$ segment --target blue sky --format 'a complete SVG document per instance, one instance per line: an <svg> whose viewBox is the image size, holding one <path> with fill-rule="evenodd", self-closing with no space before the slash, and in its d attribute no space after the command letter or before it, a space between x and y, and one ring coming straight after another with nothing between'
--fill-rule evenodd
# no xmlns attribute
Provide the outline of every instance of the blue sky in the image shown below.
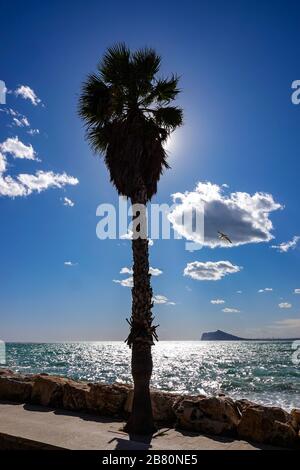
<svg viewBox="0 0 300 470"><path fill-rule="evenodd" d="M254 193L266 193L270 199L262 203L282 206L274 210L260 209L267 219L260 221L261 234L266 240L254 244L251 232L246 234L247 244L235 243L230 247L205 248L191 253L185 250L185 240L156 240L150 249L151 265L163 273L152 278L154 294L166 296L168 302L154 305L161 339L198 339L202 332L218 328L245 336L300 336L300 296L294 289L300 289L299 270L300 252L297 243L276 249L270 247L291 241L300 234L299 207L299 190L300 107L291 102L291 83L300 78L297 49L300 39L298 2L245 1L153 2L144 5L140 2L58 1L46 2L1 2L0 80L4 80L9 91L5 105L0 105L0 151L5 168L0 177L0 247L0 338L6 340L30 341L124 339L127 335L126 317L130 315L130 289L112 281L127 278L120 270L131 265L130 241L111 240L101 241L96 236L96 207L103 202L117 203L117 196L101 159L93 156L84 138L84 132L76 110L81 83L89 72L93 71L107 46L123 40L133 49L147 45L155 48L163 57L162 74L179 73L182 92L178 103L184 108L185 124L177 133L171 147L170 161L172 168L161 179L158 193L153 202L171 204L174 192L190 195L201 181L205 192L209 181L217 190L221 209L229 206L235 210L232 193L246 193L251 227L256 208L252 205ZM203 268L208 273L211 266L220 274L219 260L241 268L217 280L202 280ZM73 208L64 204L64 197L74 202ZM235 227L225 228L235 238ZM223 300L224 303L211 304L211 300ZM266 227L270 220L274 228ZM74 266L64 265L69 260Z"/></svg>

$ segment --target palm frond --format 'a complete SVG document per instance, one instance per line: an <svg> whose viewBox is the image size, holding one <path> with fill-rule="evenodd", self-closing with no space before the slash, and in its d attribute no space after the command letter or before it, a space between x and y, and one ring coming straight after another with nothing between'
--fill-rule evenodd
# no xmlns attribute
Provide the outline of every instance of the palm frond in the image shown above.
<svg viewBox="0 0 300 470"><path fill-rule="evenodd" d="M102 60L98 65L98 69L104 82L114 85L123 85L129 82L130 78L130 51L128 47L123 43L119 43L107 49Z"/></svg>
<svg viewBox="0 0 300 470"><path fill-rule="evenodd" d="M88 128L86 132L86 136L89 142L92 149L95 153L101 153L105 155L107 151L107 149L110 143L110 124L108 124L103 126L101 125L96 126Z"/></svg>
<svg viewBox="0 0 300 470"><path fill-rule="evenodd" d="M152 95L152 99L160 103L168 103L174 100L180 92L179 88L177 86L180 78L174 75L170 78L162 79L158 79L155 86L154 86Z"/></svg>
<svg viewBox="0 0 300 470"><path fill-rule="evenodd" d="M111 101L109 89L99 76L95 74L90 74L82 87L82 92L79 101L79 108L78 110L79 114L84 120L87 126L96 125L100 122L105 122L110 116Z"/></svg>
<svg viewBox="0 0 300 470"><path fill-rule="evenodd" d="M145 48L137 51L132 54L132 58L131 62L132 64L134 73L138 80L151 81L159 70L161 62L161 57L153 49L149 48Z"/></svg>
<svg viewBox="0 0 300 470"><path fill-rule="evenodd" d="M170 132L183 124L183 112L181 108L174 106L166 106L164 107L159 107L151 111L154 115L154 119L157 124L158 125L166 129Z"/></svg>

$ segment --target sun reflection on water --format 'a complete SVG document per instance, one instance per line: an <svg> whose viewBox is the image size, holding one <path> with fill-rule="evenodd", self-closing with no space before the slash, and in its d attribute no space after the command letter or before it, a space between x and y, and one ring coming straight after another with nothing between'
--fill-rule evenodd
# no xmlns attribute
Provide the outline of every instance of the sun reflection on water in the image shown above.
<svg viewBox="0 0 300 470"><path fill-rule="evenodd" d="M213 394L224 392L236 398L246 398L271 405L276 404L285 408L300 407L300 369L291 363L291 347L290 343L266 342L221 342L177 341L167 342L161 341L153 349L154 367L152 381L153 387L173 392L196 394L202 393ZM27 344L9 343L7 347L8 368L29 373L44 372L72 377L78 380L131 383L130 366L130 351L123 342L85 342L78 343Z"/></svg>

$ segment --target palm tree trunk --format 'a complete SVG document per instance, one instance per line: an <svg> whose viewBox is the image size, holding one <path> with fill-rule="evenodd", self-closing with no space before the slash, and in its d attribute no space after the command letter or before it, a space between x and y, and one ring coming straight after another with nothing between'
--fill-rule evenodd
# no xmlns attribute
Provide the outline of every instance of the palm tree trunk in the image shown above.
<svg viewBox="0 0 300 470"><path fill-rule="evenodd" d="M150 382L153 364L152 361L151 348L153 344L153 335L156 339L155 327L152 326L153 319L151 310L153 305L152 300L152 291L150 282L149 265L149 257L148 248L146 210L146 192L143 188L132 200L132 204L139 204L139 214L133 215L134 237L132 241L133 261L132 315L130 321L131 330L127 340L128 345L132 348L132 358L131 363L134 386L134 393L132 411L126 426L125 430L131 434L142 435L151 435L155 430L153 419L150 395ZM138 216L139 224L135 225Z"/></svg>

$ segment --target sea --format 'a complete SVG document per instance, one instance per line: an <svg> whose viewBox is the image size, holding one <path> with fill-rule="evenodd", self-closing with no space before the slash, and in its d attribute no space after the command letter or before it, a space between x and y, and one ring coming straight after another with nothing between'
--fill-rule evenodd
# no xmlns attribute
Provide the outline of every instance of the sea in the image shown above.
<svg viewBox="0 0 300 470"><path fill-rule="evenodd" d="M214 395L222 392L236 399L245 398L265 405L278 406L288 410L295 407L300 408L300 364L297 364L297 352L293 343L289 341L236 341L232 342L178 341L160 341L153 348L153 368L152 387L174 393ZM66 376L74 379L94 382L99 381L110 383L116 382L131 383L130 366L130 351L124 342L113 341L97 342L31 343L6 343L6 367L22 373L45 373Z"/></svg>

